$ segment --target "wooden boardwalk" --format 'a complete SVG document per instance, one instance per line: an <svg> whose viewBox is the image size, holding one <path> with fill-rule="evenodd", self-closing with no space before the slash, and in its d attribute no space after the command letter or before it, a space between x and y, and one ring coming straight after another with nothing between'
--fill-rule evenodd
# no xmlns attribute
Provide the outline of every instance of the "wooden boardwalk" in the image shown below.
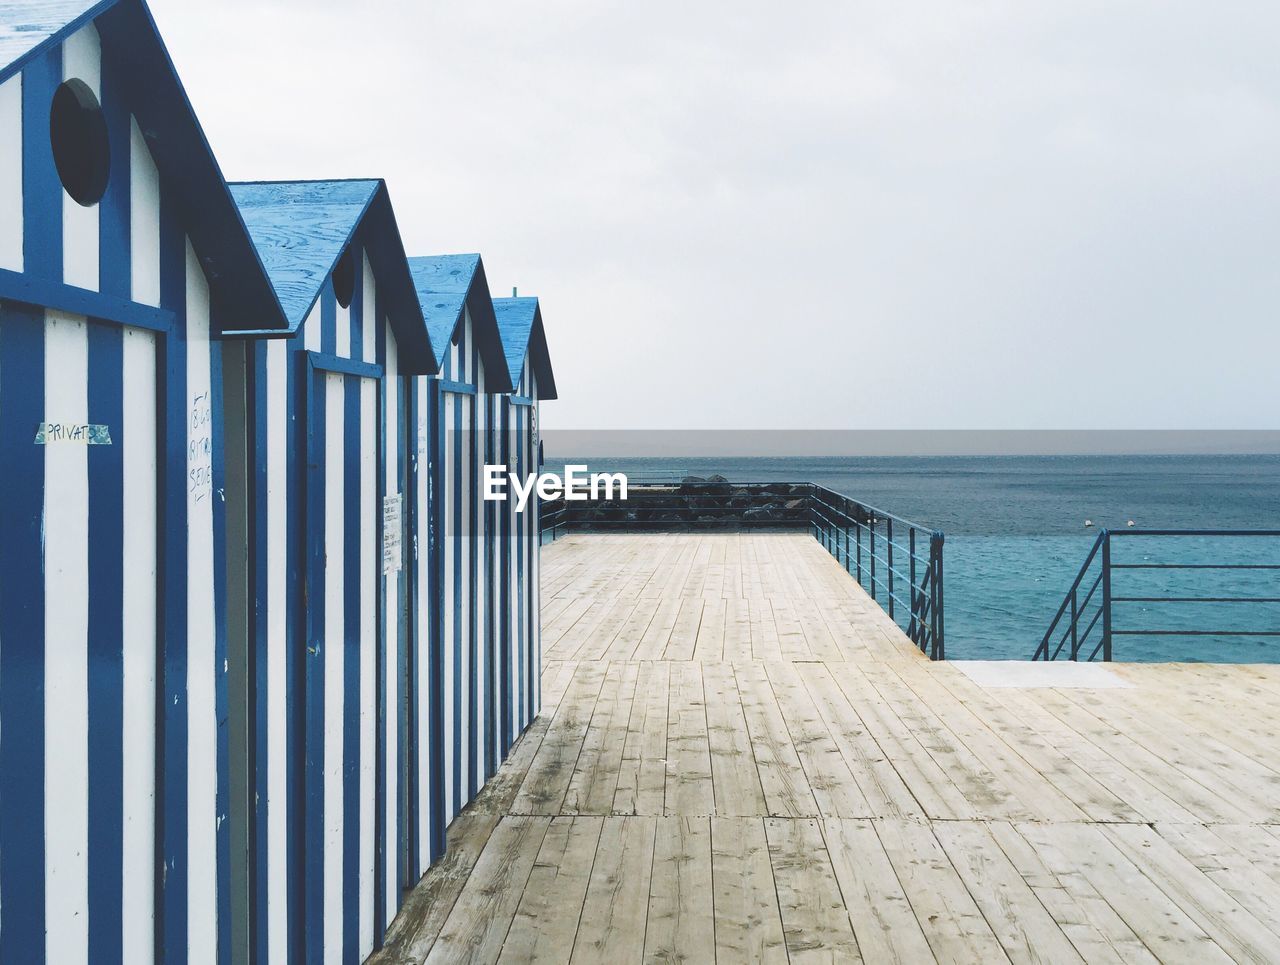
<svg viewBox="0 0 1280 965"><path fill-rule="evenodd" d="M928 662L812 538L802 535L638 535L573 535L543 550L544 710L483 794L450 828L448 855L422 880L391 928L379 962L632 962L1017 961L1195 962L1280 960L1280 666L1111 665L1131 689L983 688L953 664Z"/></svg>

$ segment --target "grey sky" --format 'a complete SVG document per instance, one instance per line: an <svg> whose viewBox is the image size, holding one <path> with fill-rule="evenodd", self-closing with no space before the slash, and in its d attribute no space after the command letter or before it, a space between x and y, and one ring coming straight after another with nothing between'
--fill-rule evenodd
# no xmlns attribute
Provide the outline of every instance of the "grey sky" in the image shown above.
<svg viewBox="0 0 1280 965"><path fill-rule="evenodd" d="M386 176L410 253L482 251L494 292L541 295L562 400L544 407L544 426L580 428L1271 428L1279 425L1280 275L1280 6L1270 0L1205 4L1159 2L701 3L503 2L261 3L152 0L155 15L228 178Z"/></svg>

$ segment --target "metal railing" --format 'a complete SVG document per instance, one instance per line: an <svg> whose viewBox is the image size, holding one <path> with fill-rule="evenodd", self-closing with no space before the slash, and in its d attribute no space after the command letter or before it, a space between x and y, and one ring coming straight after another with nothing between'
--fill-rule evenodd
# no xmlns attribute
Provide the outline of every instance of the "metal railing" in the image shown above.
<svg viewBox="0 0 1280 965"><path fill-rule="evenodd" d="M566 532L568 528L568 511L566 503L562 496L553 499L540 501L539 527L540 531L540 546L553 542Z"/></svg>
<svg viewBox="0 0 1280 965"><path fill-rule="evenodd" d="M945 659L945 641L943 578L943 534L812 483L703 481L659 484L629 482L628 498L566 504L562 498L543 502L542 543L550 542L568 530L619 531L623 530L794 529L809 530L904 631L916 646L933 659Z"/></svg>
<svg viewBox="0 0 1280 965"><path fill-rule="evenodd" d="M943 534L814 484L810 496L812 534L904 630L920 650L935 660L945 659Z"/></svg>
<svg viewBox="0 0 1280 965"><path fill-rule="evenodd" d="M1116 594L1114 581L1129 576L1129 571L1204 571L1206 575L1280 571L1280 563L1274 562L1170 559L1113 560L1112 540L1150 537L1170 542L1204 539L1272 539L1280 551L1280 530L1155 530L1129 529L1112 532L1104 529L1100 532L1034 654L1032 660L1078 659L1112 661L1115 636L1151 637L1280 637L1280 625L1267 629L1220 626L1199 622L1187 627L1143 626L1127 605L1140 603L1148 613L1153 605L1211 605L1231 607L1237 613L1245 605L1280 604L1280 596L1249 594L1237 585L1216 593L1144 592L1140 584ZM1120 617L1118 625L1116 617L1118 604Z"/></svg>

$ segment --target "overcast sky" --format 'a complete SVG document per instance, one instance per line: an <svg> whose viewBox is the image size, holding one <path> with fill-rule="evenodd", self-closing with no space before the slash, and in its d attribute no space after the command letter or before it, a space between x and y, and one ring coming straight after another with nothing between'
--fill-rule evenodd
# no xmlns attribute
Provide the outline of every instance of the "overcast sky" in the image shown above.
<svg viewBox="0 0 1280 965"><path fill-rule="evenodd" d="M410 254L482 251L494 294L539 294L562 400L544 407L544 426L580 428L1271 428L1280 425L1280 3L1258 2L829 2L799 3L560 0L337 3L152 0L154 14L229 179L385 176Z"/></svg>

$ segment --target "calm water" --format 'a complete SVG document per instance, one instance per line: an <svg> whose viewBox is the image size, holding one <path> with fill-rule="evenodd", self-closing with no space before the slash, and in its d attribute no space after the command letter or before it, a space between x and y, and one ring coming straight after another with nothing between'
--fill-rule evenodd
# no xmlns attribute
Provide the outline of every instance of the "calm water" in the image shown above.
<svg viewBox="0 0 1280 965"><path fill-rule="evenodd" d="M735 481L809 480L945 533L947 649L949 658L1027 658L1035 649L1097 536L1083 521L1118 530L1131 519L1142 528L1280 528L1280 456L1067 456L1059 457L999 457L718 459L714 460L609 459L606 467L639 474L675 471L704 475L717 472ZM1280 597L1280 571L1129 571L1116 578L1115 595L1246 595ZM1116 604L1116 626L1274 630L1280 628L1280 605L1128 604ZM1280 663L1280 638L1117 637L1114 656L1120 660L1194 660ZM1115 562L1157 558L1185 562L1280 562L1280 540L1210 540L1199 545L1136 539L1113 541Z"/></svg>

